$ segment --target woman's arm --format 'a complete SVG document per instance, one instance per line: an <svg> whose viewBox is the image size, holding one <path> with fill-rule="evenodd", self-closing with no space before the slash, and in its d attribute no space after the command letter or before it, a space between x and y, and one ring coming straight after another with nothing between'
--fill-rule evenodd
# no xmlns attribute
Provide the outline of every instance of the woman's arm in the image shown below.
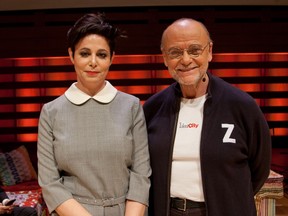
<svg viewBox="0 0 288 216"><path fill-rule="evenodd" d="M73 199L72 193L63 185L63 180L58 169L58 163L55 157L55 151L53 143L55 138L54 135L55 127L54 129L55 110L59 110L57 108L58 105L53 104L53 110L50 105L45 104L42 109L39 120L38 135L37 151L38 163L38 182L42 189L42 193L46 204L48 208L49 212L53 212L58 207L70 199Z"/></svg>
<svg viewBox="0 0 288 216"><path fill-rule="evenodd" d="M85 216L92 216L82 205L75 200L74 199L70 199L64 202L55 209L55 210L59 215L60 216L80 216L78 215Z"/></svg>
<svg viewBox="0 0 288 216"><path fill-rule="evenodd" d="M146 206L145 205L138 202L132 201L133 200L128 200L126 201L125 216L144 216L146 208Z"/></svg>
<svg viewBox="0 0 288 216"><path fill-rule="evenodd" d="M147 133L145 119L142 107L139 102L134 104L133 119L133 128L132 130L134 143L133 154L133 163L130 169L130 176L129 189L128 193L126 197L127 201L126 200L125 216L142 216L145 214L148 204L149 196L150 180L149 178L151 174L150 159L149 160L148 142Z"/></svg>

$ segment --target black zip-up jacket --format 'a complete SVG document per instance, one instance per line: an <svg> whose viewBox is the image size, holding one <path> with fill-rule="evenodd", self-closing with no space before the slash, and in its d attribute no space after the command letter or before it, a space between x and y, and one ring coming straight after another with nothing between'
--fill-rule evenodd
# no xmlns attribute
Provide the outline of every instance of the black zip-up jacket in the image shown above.
<svg viewBox="0 0 288 216"><path fill-rule="evenodd" d="M204 195L207 212L207 216L256 216L256 210L254 200L254 196L262 186L269 175L271 156L271 139L268 125L259 107L252 97L246 93L236 88L219 78L207 72L209 77L208 94L207 99L204 105L204 113L200 147L200 158ZM168 216L170 207L170 190L172 155L181 96L180 85L175 83L164 90L154 95L147 100L144 105L144 111L148 130L150 158L152 169L149 210L149 216Z"/></svg>

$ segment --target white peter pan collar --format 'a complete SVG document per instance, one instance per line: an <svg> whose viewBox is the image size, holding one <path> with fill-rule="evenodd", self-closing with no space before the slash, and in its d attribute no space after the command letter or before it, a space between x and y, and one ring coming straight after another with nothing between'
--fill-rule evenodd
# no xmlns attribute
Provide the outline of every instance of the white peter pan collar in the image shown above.
<svg viewBox="0 0 288 216"><path fill-rule="evenodd" d="M76 82L71 85L64 93L68 100L77 105L80 105L92 98L97 101L103 103L109 103L113 100L117 93L117 89L111 85L109 81L105 81L105 85L104 88L95 95L92 97L88 95L76 87Z"/></svg>

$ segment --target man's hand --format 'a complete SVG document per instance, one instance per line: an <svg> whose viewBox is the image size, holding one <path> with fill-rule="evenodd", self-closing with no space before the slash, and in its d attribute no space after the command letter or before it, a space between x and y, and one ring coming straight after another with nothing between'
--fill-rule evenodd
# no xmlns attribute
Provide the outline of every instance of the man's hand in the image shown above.
<svg viewBox="0 0 288 216"><path fill-rule="evenodd" d="M1 204L0 202L0 215L5 214L11 214L13 210L14 206L13 205L11 206L3 206L2 202Z"/></svg>

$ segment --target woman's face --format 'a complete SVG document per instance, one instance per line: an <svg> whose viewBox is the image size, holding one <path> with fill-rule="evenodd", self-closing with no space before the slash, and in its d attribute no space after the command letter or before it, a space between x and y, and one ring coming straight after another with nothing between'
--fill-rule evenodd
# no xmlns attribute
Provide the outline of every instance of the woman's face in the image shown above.
<svg viewBox="0 0 288 216"><path fill-rule="evenodd" d="M99 35L95 34L91 34L84 37L76 44L75 49L74 56L70 47L68 50L70 58L74 66L76 72L77 78L77 82L76 86L81 90L89 95L93 96L102 89L105 85L105 80L114 55L110 53L110 48L105 38Z"/></svg>

